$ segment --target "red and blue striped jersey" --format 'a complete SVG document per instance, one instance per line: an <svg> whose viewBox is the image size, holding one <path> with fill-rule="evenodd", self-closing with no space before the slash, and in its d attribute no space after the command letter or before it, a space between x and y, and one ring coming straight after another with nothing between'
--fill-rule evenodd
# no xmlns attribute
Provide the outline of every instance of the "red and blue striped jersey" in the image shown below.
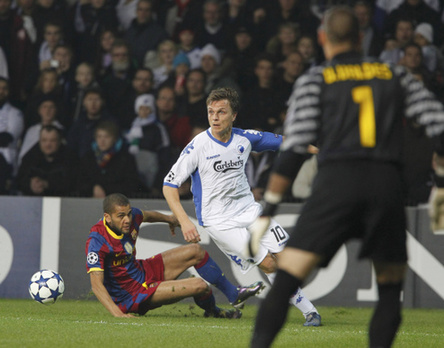
<svg viewBox="0 0 444 348"><path fill-rule="evenodd" d="M139 228L143 220L143 215L142 211L136 208L132 208L132 219L130 233L119 235L112 231L106 223L104 217L92 227L86 245L86 249L87 261L86 266L88 273L95 271L104 271L104 284L114 302L129 311L130 304L134 303L142 290L146 288L145 281L145 272L142 264L142 260L136 260L136 249L135 245L139 232Z"/></svg>

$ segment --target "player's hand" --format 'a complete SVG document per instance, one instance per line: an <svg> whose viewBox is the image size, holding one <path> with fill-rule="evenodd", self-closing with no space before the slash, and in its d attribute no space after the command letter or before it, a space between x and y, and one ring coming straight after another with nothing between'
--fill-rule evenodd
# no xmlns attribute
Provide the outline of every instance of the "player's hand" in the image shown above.
<svg viewBox="0 0 444 348"><path fill-rule="evenodd" d="M193 223L189 222L189 223L181 225L183 235L186 242L192 243L196 243L201 241L201 239L196 227Z"/></svg>
<svg viewBox="0 0 444 348"><path fill-rule="evenodd" d="M431 223L431 228L434 233L441 230L444 230L444 188L434 187L431 194L429 202L429 212Z"/></svg>
<svg viewBox="0 0 444 348"><path fill-rule="evenodd" d="M248 245L248 249L245 253L250 257L255 257L259 250L261 240L268 228L270 224L271 218L268 216L260 216L254 221L252 225L250 225L247 229L250 233L250 239Z"/></svg>
<svg viewBox="0 0 444 348"><path fill-rule="evenodd" d="M136 316L132 314L128 313L123 313L122 311L121 315L119 312L119 314L115 314L114 317L127 318L136 318Z"/></svg>
<svg viewBox="0 0 444 348"><path fill-rule="evenodd" d="M180 227L180 224L175 215L170 215L169 217L170 221L168 223L172 237L176 235L175 230L176 227Z"/></svg>

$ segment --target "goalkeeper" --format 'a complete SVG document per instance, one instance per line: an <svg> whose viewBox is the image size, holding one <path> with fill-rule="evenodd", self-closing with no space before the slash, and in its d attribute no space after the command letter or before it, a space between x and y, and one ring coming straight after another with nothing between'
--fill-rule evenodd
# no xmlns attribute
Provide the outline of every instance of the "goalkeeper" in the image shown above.
<svg viewBox="0 0 444 348"><path fill-rule="evenodd" d="M263 215L257 219L250 229L251 234L250 249L254 254L263 231L281 198L300 168L308 145L315 144L319 146L318 160L319 170L314 182L311 196L307 201L279 261L276 280L258 312L251 347L269 347L285 321L288 299L316 267L326 267L343 243L357 237L361 242L359 257L372 259L376 275L379 297L369 328L369 347L391 347L401 320L401 307L400 296L404 280L407 260L406 239L406 217L403 203L402 166L403 118L411 119L426 129L427 135L436 141L435 173L444 177L443 141L444 121L443 106L424 85L400 66L393 67L376 59L363 57L360 52L359 22L348 7L334 7L326 13L319 36L328 62L312 69L298 79L291 97L284 130L285 138L281 146L281 151L264 196L266 203ZM434 207L433 228L440 228L439 208ZM431 206L439 205L444 201L440 189L435 189L436 199Z"/></svg>

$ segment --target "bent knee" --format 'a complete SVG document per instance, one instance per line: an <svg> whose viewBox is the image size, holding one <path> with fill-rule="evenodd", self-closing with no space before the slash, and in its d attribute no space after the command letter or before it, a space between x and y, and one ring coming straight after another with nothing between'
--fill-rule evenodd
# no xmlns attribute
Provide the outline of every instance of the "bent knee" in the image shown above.
<svg viewBox="0 0 444 348"><path fill-rule="evenodd" d="M195 289L195 293L198 294L204 294L210 292L211 290L210 286L202 279L200 278L193 278L193 288Z"/></svg>
<svg viewBox="0 0 444 348"><path fill-rule="evenodd" d="M276 260L271 254L267 254L267 255L264 259L258 266L263 272L268 273L272 273L276 271L277 269L277 264Z"/></svg>

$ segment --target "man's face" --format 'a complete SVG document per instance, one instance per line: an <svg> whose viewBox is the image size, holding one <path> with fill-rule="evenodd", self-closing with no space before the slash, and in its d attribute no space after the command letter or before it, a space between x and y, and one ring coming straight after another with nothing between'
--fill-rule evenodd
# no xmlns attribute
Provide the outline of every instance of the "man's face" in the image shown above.
<svg viewBox="0 0 444 348"><path fill-rule="evenodd" d="M203 94L205 85L204 84L204 77L201 73L197 72L193 72L188 75L188 77L186 81L186 88L190 96L197 96Z"/></svg>
<svg viewBox="0 0 444 348"><path fill-rule="evenodd" d="M138 23L142 24L147 23L151 21L152 13L152 5L144 1L140 1L137 6L136 13L136 19Z"/></svg>
<svg viewBox="0 0 444 348"><path fill-rule="evenodd" d="M7 101L9 94L9 90L7 82L3 81L0 81L0 103L3 103Z"/></svg>
<svg viewBox="0 0 444 348"><path fill-rule="evenodd" d="M404 58L405 64L408 69L416 69L420 66L422 57L421 52L418 48L413 46L410 46L405 49L405 53Z"/></svg>
<svg viewBox="0 0 444 348"><path fill-rule="evenodd" d="M127 47L123 46L117 46L113 47L111 52L113 69L116 71L126 71L129 67L129 53Z"/></svg>
<svg viewBox="0 0 444 348"><path fill-rule="evenodd" d="M63 47L59 47L54 51L53 58L58 61L60 65L59 65L62 70L64 71L68 69L71 65L71 57L72 59L71 53L67 48Z"/></svg>
<svg viewBox="0 0 444 348"><path fill-rule="evenodd" d="M130 228L132 220L131 205L126 206L114 206L114 211L110 214L106 213L104 214L106 222L111 229L116 232L124 234L130 234Z"/></svg>
<svg viewBox="0 0 444 348"><path fill-rule="evenodd" d="M44 36L45 41L48 43L49 47L53 48L61 41L62 35L60 27L53 25L49 25L45 27Z"/></svg>
<svg viewBox="0 0 444 348"><path fill-rule="evenodd" d="M39 113L42 125L50 125L54 120L56 116L56 112L57 110L55 105L53 101L47 100L40 104L39 108L38 109L38 113Z"/></svg>
<svg viewBox="0 0 444 348"><path fill-rule="evenodd" d="M237 48L241 51L242 51L249 47L251 44L252 39L249 33L243 32L241 33L237 33L235 36L235 41Z"/></svg>
<svg viewBox="0 0 444 348"><path fill-rule="evenodd" d="M301 55L297 53L290 53L292 54L288 55L286 60L284 61L283 66L285 70L291 77L295 78L299 76L303 71L304 67L304 64L303 59Z"/></svg>
<svg viewBox="0 0 444 348"><path fill-rule="evenodd" d="M397 25L396 28L396 32L395 36L397 41L402 45L406 44L408 42L412 39L414 33L412 24L409 22L404 21L400 21Z"/></svg>
<svg viewBox="0 0 444 348"><path fill-rule="evenodd" d="M213 136L217 137L222 138L228 134L231 133L232 127L237 115L232 110L228 100L218 100L220 101L215 101L209 104L207 108L208 114L208 119L212 132Z"/></svg>
<svg viewBox="0 0 444 348"><path fill-rule="evenodd" d="M159 116L161 117L160 113L171 113L174 111L175 105L175 95L173 90L168 88L163 88L165 89L161 89L156 100L156 105L159 112Z"/></svg>
<svg viewBox="0 0 444 348"><path fill-rule="evenodd" d="M369 27L370 21L370 12L368 7L364 5L359 4L354 7L354 13L358 19L360 28L365 29Z"/></svg>
<svg viewBox="0 0 444 348"><path fill-rule="evenodd" d="M87 112L88 116L90 115L94 116L100 113L102 106L103 102L101 96L95 93L88 93L85 97L83 101L83 104Z"/></svg>
<svg viewBox="0 0 444 348"><path fill-rule="evenodd" d="M213 73L217 66L217 63L215 59L210 55L206 55L201 58L201 67L203 71L207 74L209 74Z"/></svg>
<svg viewBox="0 0 444 348"><path fill-rule="evenodd" d="M60 137L57 131L51 130L53 131L42 130L40 134L40 136L39 145L42 152L45 156L50 156L54 154L59 150L60 146Z"/></svg>
<svg viewBox="0 0 444 348"><path fill-rule="evenodd" d="M221 17L220 10L218 5L214 3L207 3L204 7L204 11L203 16L205 23L211 26L215 26L215 25L219 24Z"/></svg>
<svg viewBox="0 0 444 348"><path fill-rule="evenodd" d="M272 63L266 60L263 60L259 61L255 69L255 73L259 80L262 81L271 81L271 80L273 76L273 67Z"/></svg>
<svg viewBox="0 0 444 348"><path fill-rule="evenodd" d="M107 130L103 129L98 129L95 133L95 140L97 144L98 149L103 152L109 150L114 144L116 140L113 135L108 132Z"/></svg>
<svg viewBox="0 0 444 348"><path fill-rule="evenodd" d="M153 78L150 72L148 71L140 70L142 71L137 71L133 79L132 84L134 89L137 93L138 94L143 94L150 93L152 89L153 85Z"/></svg>

